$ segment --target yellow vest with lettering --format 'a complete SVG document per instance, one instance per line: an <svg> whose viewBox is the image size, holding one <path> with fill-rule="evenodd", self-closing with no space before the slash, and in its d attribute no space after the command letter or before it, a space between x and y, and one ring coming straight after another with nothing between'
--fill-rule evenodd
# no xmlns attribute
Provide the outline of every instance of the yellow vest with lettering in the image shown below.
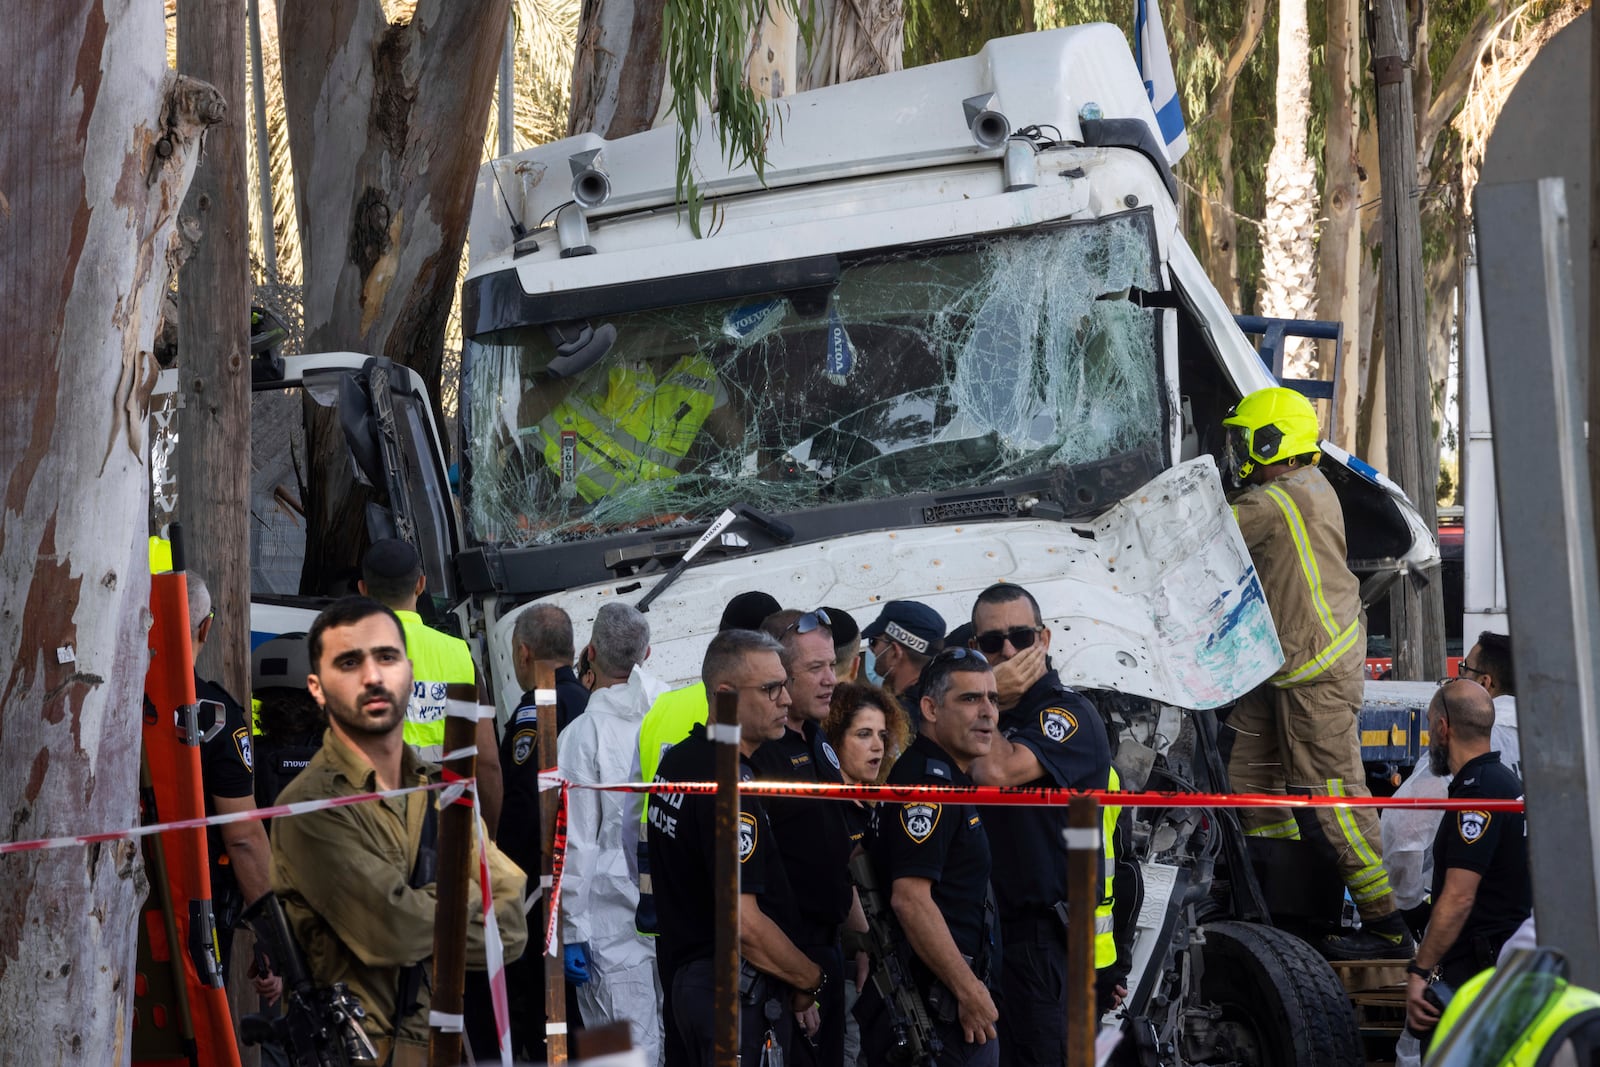
<svg viewBox="0 0 1600 1067"><path fill-rule="evenodd" d="M441 753L444 741L447 686L451 684L476 684L476 672L469 648L463 640L429 628L415 611L396 611L405 632L407 651L413 670L413 686L403 728L405 742L419 750L419 754L426 760L436 760Z"/></svg>

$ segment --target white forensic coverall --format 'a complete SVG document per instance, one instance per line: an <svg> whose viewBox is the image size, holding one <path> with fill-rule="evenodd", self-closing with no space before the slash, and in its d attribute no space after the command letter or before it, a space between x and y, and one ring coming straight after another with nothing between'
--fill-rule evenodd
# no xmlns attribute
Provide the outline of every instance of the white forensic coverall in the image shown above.
<svg viewBox="0 0 1600 1067"><path fill-rule="evenodd" d="M1409 909L1419 906L1432 891L1432 846L1443 813L1439 810L1394 808L1385 811L1381 818L1383 859L1398 908ZM1515 696L1502 695L1494 699L1495 719L1489 747L1500 752L1502 762L1520 777L1520 749ZM1447 797L1450 776L1439 777L1431 771L1425 752L1410 776L1395 792L1396 797Z"/></svg>
<svg viewBox="0 0 1600 1067"><path fill-rule="evenodd" d="M634 924L638 897L637 849L644 795L573 788L568 793L568 839L562 886L562 931L565 944L588 943L591 979L575 991L586 1027L621 1021L630 1022L635 1047L643 1050L643 1063L655 1067L664 1055L661 1022L662 997L654 964L654 940L637 934ZM636 665L626 683L594 691L585 710L559 735L558 765L561 775L571 783L593 785L635 781L639 777L638 738L641 721L655 699L669 689Z"/></svg>

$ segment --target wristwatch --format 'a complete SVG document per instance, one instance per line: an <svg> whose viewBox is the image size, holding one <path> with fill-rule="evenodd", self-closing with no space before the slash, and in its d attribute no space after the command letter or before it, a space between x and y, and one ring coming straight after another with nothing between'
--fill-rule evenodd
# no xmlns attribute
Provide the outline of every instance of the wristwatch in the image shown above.
<svg viewBox="0 0 1600 1067"><path fill-rule="evenodd" d="M1426 982L1431 983L1438 979L1438 967L1424 968L1414 958L1408 964L1406 970L1408 974L1420 977Z"/></svg>

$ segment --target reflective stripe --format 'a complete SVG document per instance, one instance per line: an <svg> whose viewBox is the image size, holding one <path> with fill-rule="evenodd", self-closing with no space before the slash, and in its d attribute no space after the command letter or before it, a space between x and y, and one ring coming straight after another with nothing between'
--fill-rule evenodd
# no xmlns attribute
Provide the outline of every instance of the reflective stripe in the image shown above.
<svg viewBox="0 0 1600 1067"><path fill-rule="evenodd" d="M562 471L561 433L575 433L583 462L576 476L575 492L592 503L621 486L673 478L717 401L716 370L702 356L683 356L660 380L646 370L618 367L609 371L603 392L583 398L567 397L527 433L541 439L541 453L552 471Z"/></svg>
<svg viewBox="0 0 1600 1067"><path fill-rule="evenodd" d="M1362 863L1362 868L1355 876L1345 879L1353 900L1359 904L1378 899L1392 892L1386 869L1356 824L1353 809L1335 808L1338 824L1347 844ZM1327 779L1326 784L1329 796L1348 796L1342 779Z"/></svg>
<svg viewBox="0 0 1600 1067"><path fill-rule="evenodd" d="M1269 680L1276 688L1289 688L1307 683L1337 663L1354 645L1360 634L1359 619L1352 623L1327 646L1316 654L1312 659L1293 671L1281 671Z"/></svg>
<svg viewBox="0 0 1600 1067"><path fill-rule="evenodd" d="M1118 954L1115 940L1114 893L1115 857L1115 830L1122 809L1120 805L1106 805L1102 808L1103 878L1101 899L1095 911L1094 965L1097 969L1112 966L1117 962ZM1107 790L1120 791L1120 777L1112 766L1108 771Z"/></svg>
<svg viewBox="0 0 1600 1067"><path fill-rule="evenodd" d="M1292 818L1252 829L1245 830L1246 835L1277 839L1300 840L1300 835L1297 820Z"/></svg>
<svg viewBox="0 0 1600 1067"><path fill-rule="evenodd" d="M1286 491L1277 486L1270 485L1265 488L1265 495L1274 500L1283 514L1295 544L1302 570L1318 614L1329 636L1337 637L1339 629L1323 593L1320 572L1300 511Z"/></svg>

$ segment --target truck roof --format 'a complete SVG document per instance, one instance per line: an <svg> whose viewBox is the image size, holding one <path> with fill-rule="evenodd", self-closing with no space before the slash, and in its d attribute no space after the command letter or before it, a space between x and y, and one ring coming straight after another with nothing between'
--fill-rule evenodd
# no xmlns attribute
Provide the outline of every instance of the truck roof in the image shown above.
<svg viewBox="0 0 1600 1067"><path fill-rule="evenodd" d="M1078 117L1081 106L1095 102L1105 118L1131 118L1146 122L1159 143L1159 128L1124 35L1117 26L1100 23L991 40L977 55L805 92L771 102L774 126L763 175L768 188L1000 158L1004 146L980 147L968 126L973 107L999 112L1013 131L1038 124L1067 142L1083 139ZM472 220L470 274L497 267L512 245L512 213L529 231L548 221L557 209L571 201L574 158L599 150L595 162L611 180L610 198L585 213L591 220L669 206L675 199L677 126L670 125L614 140L586 133L495 160L480 169ZM730 167L722 157L714 131L704 127L694 147L692 166L701 191L709 198L759 191L764 185L751 166Z"/></svg>

